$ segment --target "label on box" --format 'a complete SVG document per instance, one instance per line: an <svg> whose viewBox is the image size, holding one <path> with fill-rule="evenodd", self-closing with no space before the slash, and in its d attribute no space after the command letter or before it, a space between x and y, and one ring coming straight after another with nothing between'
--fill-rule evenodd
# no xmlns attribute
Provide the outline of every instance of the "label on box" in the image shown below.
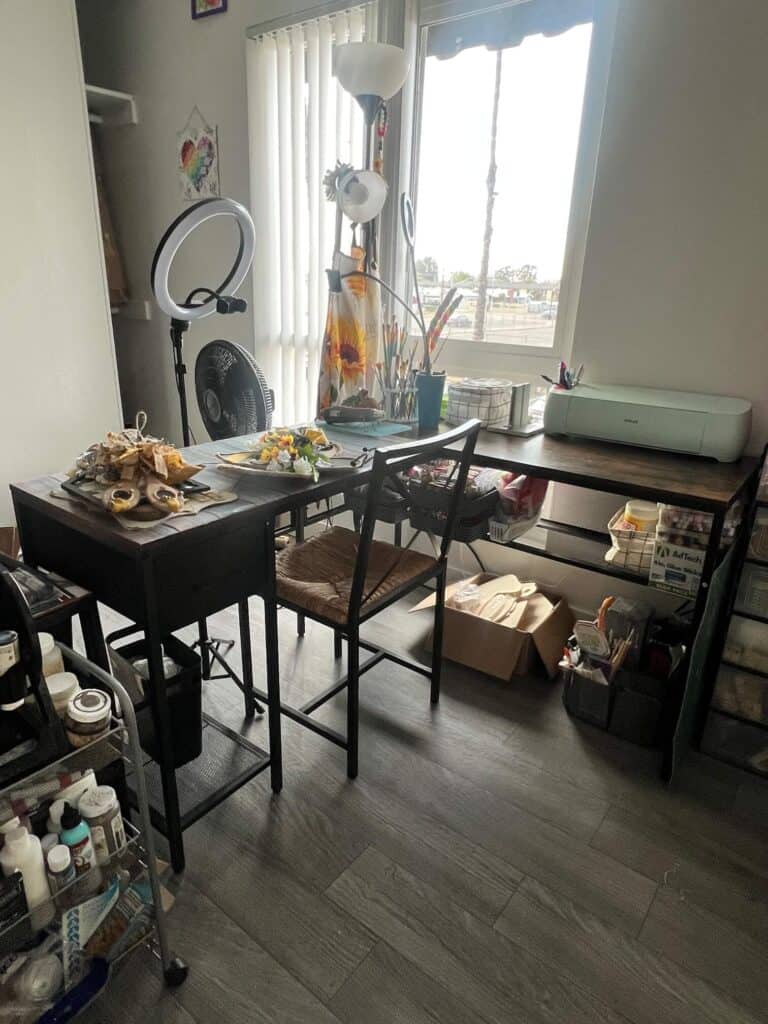
<svg viewBox="0 0 768 1024"><path fill-rule="evenodd" d="M655 546L649 577L649 582L656 587L674 592L692 598L697 593L706 555L706 550L699 548L672 544L662 539L658 539Z"/></svg>

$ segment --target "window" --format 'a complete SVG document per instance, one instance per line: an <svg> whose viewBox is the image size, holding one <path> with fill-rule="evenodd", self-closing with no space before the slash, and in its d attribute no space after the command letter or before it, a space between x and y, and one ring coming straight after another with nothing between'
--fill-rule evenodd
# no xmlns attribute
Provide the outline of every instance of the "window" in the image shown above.
<svg viewBox="0 0 768 1024"><path fill-rule="evenodd" d="M430 25L422 34L422 67L415 189L417 208L417 275L427 318L450 286L457 286L464 298L446 328L449 342L500 345L507 351L551 356L565 347L557 344L564 270L576 225L585 231L586 219L570 216L592 35L591 5L577 0L528 0L488 13Z"/></svg>

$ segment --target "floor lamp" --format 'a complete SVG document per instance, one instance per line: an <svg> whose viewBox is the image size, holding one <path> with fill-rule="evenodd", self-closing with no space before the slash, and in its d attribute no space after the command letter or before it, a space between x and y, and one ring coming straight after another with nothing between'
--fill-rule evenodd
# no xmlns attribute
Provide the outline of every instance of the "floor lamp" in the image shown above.
<svg viewBox="0 0 768 1024"><path fill-rule="evenodd" d="M364 170L370 170L372 163L373 136L374 124L382 104L393 96L402 88L409 70L409 62L403 49L391 44L371 42L352 42L336 46L334 52L334 73L341 86L356 99L363 112L365 123L365 137ZM375 265L376 223L374 218L363 227L364 248L366 253L365 266L366 271Z"/></svg>

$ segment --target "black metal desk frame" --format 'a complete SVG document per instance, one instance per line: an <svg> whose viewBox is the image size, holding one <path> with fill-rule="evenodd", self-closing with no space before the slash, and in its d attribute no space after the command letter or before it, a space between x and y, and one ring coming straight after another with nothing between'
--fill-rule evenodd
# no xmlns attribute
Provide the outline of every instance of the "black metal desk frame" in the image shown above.
<svg viewBox="0 0 768 1024"><path fill-rule="evenodd" d="M153 528L137 546L119 526L88 510L78 509L49 496L61 478L49 477L12 487L22 547L28 563L55 571L92 591L96 598L143 627L148 645L153 711L165 756L159 761L165 815L156 819L168 838L174 871L184 870L183 830L249 779L269 767L273 792L282 788L278 643L278 626L272 598L276 594L274 540L276 517L288 512L301 537L304 524L327 515L306 518L306 506L345 492L353 478L356 486L366 481L367 469L327 475L318 482L271 486L265 481L253 482L215 464L215 452L242 450L243 438L195 447L187 452L188 460L208 465L201 478L218 488L236 490L239 501ZM270 752L246 775L233 780L214 796L182 816L173 763L169 710L162 672L161 640L170 633L235 604L246 610L249 595L265 597L266 692L253 686L249 636L243 636L243 684L268 704ZM725 515L733 503L757 484L758 460L744 460L734 469L652 453L637 454L618 446L578 445L543 438L519 439L481 433L472 463L521 472L591 490L678 504L714 515L701 584L691 619L694 635L704 614L710 580L716 566ZM642 576L610 569L603 561L594 563L554 556L558 560L643 584ZM702 475L713 481L711 495L699 486L670 485L679 463L681 477ZM351 456L372 443L370 437L344 433L337 438ZM683 752L670 743L664 752L663 777L670 779ZM604 535L566 524L544 523L546 528L596 540ZM524 536L506 546L548 557L547 551L529 546ZM583 471L571 468L560 456L582 452ZM318 701L297 710L304 725L316 726L310 717ZM640 484L632 475L632 465L644 467L646 482ZM319 697L324 701L342 686L338 684ZM651 480L653 467L659 465L659 481Z"/></svg>

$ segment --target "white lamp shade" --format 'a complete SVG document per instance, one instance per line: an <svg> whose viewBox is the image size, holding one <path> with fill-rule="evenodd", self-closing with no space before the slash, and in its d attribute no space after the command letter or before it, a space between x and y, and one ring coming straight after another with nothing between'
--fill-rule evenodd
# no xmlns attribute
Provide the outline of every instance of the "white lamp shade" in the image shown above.
<svg viewBox="0 0 768 1024"><path fill-rule="evenodd" d="M409 65L405 52L402 48L390 44L367 42L353 42L336 46L334 52L334 73L343 88L355 97L366 95L378 96L383 100L389 99L402 88L409 70Z"/></svg>
<svg viewBox="0 0 768 1024"><path fill-rule="evenodd" d="M369 222L379 215L386 201L388 190L387 182L380 174L371 170L356 170L350 172L341 179L338 190L338 201L343 213L355 223L361 224Z"/></svg>

